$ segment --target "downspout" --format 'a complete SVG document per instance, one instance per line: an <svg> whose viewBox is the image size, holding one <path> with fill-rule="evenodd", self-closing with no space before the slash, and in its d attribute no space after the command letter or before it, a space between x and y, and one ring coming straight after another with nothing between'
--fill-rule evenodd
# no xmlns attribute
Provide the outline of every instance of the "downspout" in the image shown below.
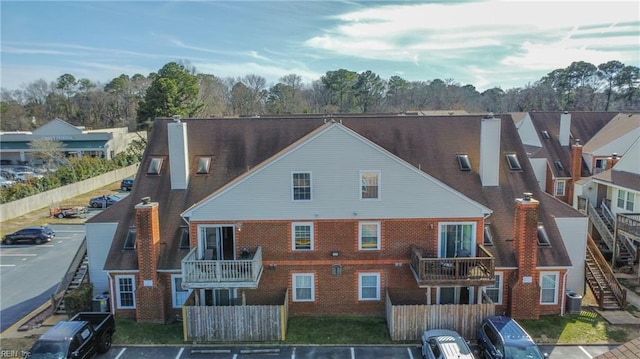
<svg viewBox="0 0 640 359"><path fill-rule="evenodd" d="M567 272L566 270L563 276L563 283L562 294L563 292L561 303L561 316L564 316L564 312L566 296L566 278L568 274L568 270Z"/></svg>
<svg viewBox="0 0 640 359"><path fill-rule="evenodd" d="M116 291L114 291L112 278L110 272L107 272L108 279L109 283L109 289L110 293L114 293ZM111 308L111 312L115 317L115 304L116 298L110 296L110 300L109 300Z"/></svg>

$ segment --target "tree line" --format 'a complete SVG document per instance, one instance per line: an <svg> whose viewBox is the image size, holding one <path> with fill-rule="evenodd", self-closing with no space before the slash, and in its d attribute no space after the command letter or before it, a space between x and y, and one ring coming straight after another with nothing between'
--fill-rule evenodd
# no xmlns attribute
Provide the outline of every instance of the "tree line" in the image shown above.
<svg viewBox="0 0 640 359"><path fill-rule="evenodd" d="M0 99L1 131L31 130L55 118L61 118L72 124L89 128L127 127L131 130L148 128L155 117L176 115L204 118L226 116L248 116L266 114L312 113L380 113L425 110L462 110L470 112L576 111L640 111L640 68L612 60L597 66L580 60L562 69L554 70L532 84L506 90L496 87L480 92L472 85L462 85L453 79L436 79L425 81L409 81L399 76L384 79L372 71L356 72L344 69L327 71L321 78L304 84L300 75L292 74L281 77L277 83L269 86L264 77L255 74L224 78L209 74L200 73L188 63L176 62L166 63L157 73L128 75L123 74L104 85L84 78L77 79L71 74L64 74L51 84L42 79L25 85L19 90L2 89Z"/></svg>

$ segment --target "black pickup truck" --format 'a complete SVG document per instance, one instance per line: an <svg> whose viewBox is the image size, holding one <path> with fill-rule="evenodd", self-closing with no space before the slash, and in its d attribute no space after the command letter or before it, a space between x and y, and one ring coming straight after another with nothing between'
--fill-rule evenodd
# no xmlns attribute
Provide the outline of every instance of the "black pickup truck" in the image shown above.
<svg viewBox="0 0 640 359"><path fill-rule="evenodd" d="M112 336L115 331L115 321L113 315L109 313L99 312L81 312L76 315L67 321L60 321L40 337L34 344L30 350L27 358L36 359L50 358L61 359L71 358L78 359L85 359L92 358L98 353L103 353L108 351L111 346L112 340Z"/></svg>

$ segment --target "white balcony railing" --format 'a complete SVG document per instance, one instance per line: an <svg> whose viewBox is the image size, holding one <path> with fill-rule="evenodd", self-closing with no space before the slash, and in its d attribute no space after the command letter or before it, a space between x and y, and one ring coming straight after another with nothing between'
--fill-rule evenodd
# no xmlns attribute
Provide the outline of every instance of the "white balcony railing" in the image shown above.
<svg viewBox="0 0 640 359"><path fill-rule="evenodd" d="M183 279L182 280L184 289L211 288L257 288L262 271L262 250L259 246L252 255L248 259L230 260L210 260L196 259L197 248L192 249L182 260L181 266Z"/></svg>

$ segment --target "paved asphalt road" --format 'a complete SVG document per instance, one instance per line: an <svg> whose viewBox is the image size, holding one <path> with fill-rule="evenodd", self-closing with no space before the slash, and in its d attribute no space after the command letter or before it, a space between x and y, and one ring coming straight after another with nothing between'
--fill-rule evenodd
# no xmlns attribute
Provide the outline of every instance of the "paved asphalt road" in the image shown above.
<svg viewBox="0 0 640 359"><path fill-rule="evenodd" d="M85 235L83 223L75 225L51 225L56 235L55 239L46 244L40 245L24 244L0 245L0 331L4 331L29 313L47 301L54 292L67 270Z"/></svg>
<svg viewBox="0 0 640 359"><path fill-rule="evenodd" d="M417 345L406 345L377 347L373 346L336 347L328 346L240 346L228 347L222 346L156 347L149 347L141 346L133 347L115 346L107 353L97 356L98 359L142 359L146 358L161 359L181 359L204 358L229 359L377 359L416 359L421 358L420 349ZM597 345L599 346L541 346L542 350L549 354L549 359L591 359L615 347L611 346Z"/></svg>

